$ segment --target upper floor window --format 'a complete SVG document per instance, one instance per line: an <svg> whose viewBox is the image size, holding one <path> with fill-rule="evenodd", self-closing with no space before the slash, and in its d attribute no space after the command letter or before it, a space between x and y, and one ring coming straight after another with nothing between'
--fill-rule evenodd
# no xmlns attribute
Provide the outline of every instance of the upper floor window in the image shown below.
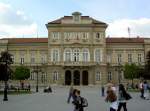
<svg viewBox="0 0 150 111"><path fill-rule="evenodd" d="M142 61L142 54L138 54L138 63L141 63Z"/></svg>
<svg viewBox="0 0 150 111"><path fill-rule="evenodd" d="M101 62L102 61L102 57L101 50L99 49L95 49L95 61L97 62Z"/></svg>
<svg viewBox="0 0 150 111"><path fill-rule="evenodd" d="M96 34L96 39L100 39L100 33L98 31Z"/></svg>
<svg viewBox="0 0 150 111"><path fill-rule="evenodd" d="M52 39L54 40L58 40L60 35L60 33L58 32L52 32Z"/></svg>
<svg viewBox="0 0 150 111"><path fill-rule="evenodd" d="M87 62L89 59L89 53L88 49L83 49L83 62Z"/></svg>
<svg viewBox="0 0 150 111"><path fill-rule="evenodd" d="M107 54L107 63L111 63L111 54Z"/></svg>
<svg viewBox="0 0 150 111"><path fill-rule="evenodd" d="M23 64L24 64L24 57L21 57L20 59L20 63Z"/></svg>
<svg viewBox="0 0 150 111"><path fill-rule="evenodd" d="M79 49L74 49L73 52L73 61L75 62L79 61L80 51Z"/></svg>
<svg viewBox="0 0 150 111"><path fill-rule="evenodd" d="M112 79L112 72L108 72L108 81L111 81Z"/></svg>
<svg viewBox="0 0 150 111"><path fill-rule="evenodd" d="M87 32L83 32L82 35L82 39L87 40L88 38L88 33Z"/></svg>
<svg viewBox="0 0 150 111"><path fill-rule="evenodd" d="M70 62L71 60L71 49L66 49L68 50L65 50L64 54L65 52L65 61Z"/></svg>
<svg viewBox="0 0 150 111"><path fill-rule="evenodd" d="M54 62L58 62L59 60L59 50L57 49L53 49L52 52L52 61Z"/></svg>
<svg viewBox="0 0 150 111"><path fill-rule="evenodd" d="M100 81L101 79L101 74L98 70L96 73L96 81Z"/></svg>
<svg viewBox="0 0 150 111"><path fill-rule="evenodd" d="M31 57L31 63L35 63L35 58L33 57Z"/></svg>
<svg viewBox="0 0 150 111"><path fill-rule="evenodd" d="M122 54L118 54L117 57L118 55L118 63L121 63L122 61Z"/></svg>
<svg viewBox="0 0 150 111"><path fill-rule="evenodd" d="M128 62L131 63L132 63L132 54L128 54Z"/></svg>

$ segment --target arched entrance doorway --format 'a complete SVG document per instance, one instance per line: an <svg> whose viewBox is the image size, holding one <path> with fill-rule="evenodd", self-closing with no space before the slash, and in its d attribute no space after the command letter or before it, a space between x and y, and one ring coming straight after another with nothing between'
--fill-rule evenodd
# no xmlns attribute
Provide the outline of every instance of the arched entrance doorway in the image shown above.
<svg viewBox="0 0 150 111"><path fill-rule="evenodd" d="M88 85L88 71L83 71L82 74L82 84L84 85Z"/></svg>
<svg viewBox="0 0 150 111"><path fill-rule="evenodd" d="M74 85L80 85L80 72L77 70L75 70L73 75L73 79Z"/></svg>
<svg viewBox="0 0 150 111"><path fill-rule="evenodd" d="M69 70L68 69L65 73L65 85L71 85L71 79L72 79L71 75L71 71Z"/></svg>

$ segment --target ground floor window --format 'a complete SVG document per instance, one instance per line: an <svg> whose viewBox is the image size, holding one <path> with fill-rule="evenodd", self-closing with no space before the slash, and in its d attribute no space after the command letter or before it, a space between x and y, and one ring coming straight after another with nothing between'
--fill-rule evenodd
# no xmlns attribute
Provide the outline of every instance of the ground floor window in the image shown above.
<svg viewBox="0 0 150 111"><path fill-rule="evenodd" d="M101 79L101 74L98 70L96 73L96 81L100 81Z"/></svg>
<svg viewBox="0 0 150 111"><path fill-rule="evenodd" d="M111 81L112 79L112 72L108 72L108 81Z"/></svg>
<svg viewBox="0 0 150 111"><path fill-rule="evenodd" d="M58 73L59 72L55 71L53 73L53 80L54 82L58 80L59 76L58 78Z"/></svg>

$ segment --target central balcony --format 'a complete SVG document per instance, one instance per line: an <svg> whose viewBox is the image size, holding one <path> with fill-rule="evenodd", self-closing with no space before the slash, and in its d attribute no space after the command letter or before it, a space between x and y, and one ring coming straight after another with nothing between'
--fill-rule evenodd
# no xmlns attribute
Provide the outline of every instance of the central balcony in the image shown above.
<svg viewBox="0 0 150 111"><path fill-rule="evenodd" d="M67 66L93 66L100 65L104 65L104 63L100 62L93 62L95 61L91 62L93 61L90 62L88 61L89 62L77 61L76 62L72 61L68 62L70 61L66 62L50 62L49 65L54 65Z"/></svg>

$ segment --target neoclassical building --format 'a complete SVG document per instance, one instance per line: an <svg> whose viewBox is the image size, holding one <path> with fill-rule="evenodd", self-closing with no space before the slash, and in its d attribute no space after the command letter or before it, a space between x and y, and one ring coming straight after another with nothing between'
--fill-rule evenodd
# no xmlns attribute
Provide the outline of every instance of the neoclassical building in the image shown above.
<svg viewBox="0 0 150 111"><path fill-rule="evenodd" d="M38 81L42 84L46 84L69 85L95 85L104 84L110 81L117 83L119 81L124 82L123 71L119 68L127 63L134 63L144 65L146 57L147 52L150 51L150 39L142 37L128 38L121 38L123 37L118 38L112 37L106 38L105 31L108 25L106 23L96 20L91 17L87 16L82 16L82 14L78 12L74 12L71 16L65 16L56 20L47 23L46 25L48 32L48 38L8 38L0 39L0 51L8 50L13 56L14 65L12 63L12 68L22 65L26 66L30 68L31 74L30 80L34 82L37 80L37 73L35 72L35 68L38 68L39 72L38 73Z"/></svg>

